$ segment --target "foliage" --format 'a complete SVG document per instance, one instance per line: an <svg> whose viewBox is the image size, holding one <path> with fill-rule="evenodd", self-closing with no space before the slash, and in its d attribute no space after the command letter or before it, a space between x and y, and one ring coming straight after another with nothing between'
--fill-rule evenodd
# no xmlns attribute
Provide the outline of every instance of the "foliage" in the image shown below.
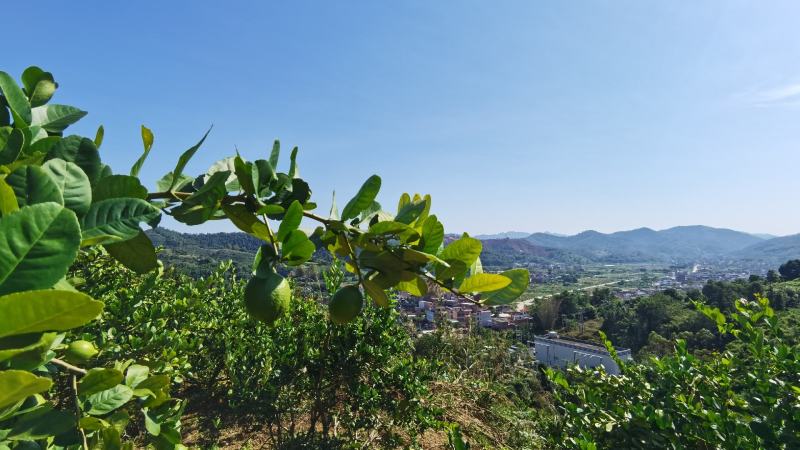
<svg viewBox="0 0 800 450"><path fill-rule="evenodd" d="M800 278L800 260L796 259L785 262L779 268L779 272L783 278L790 281L795 279Z"/></svg>
<svg viewBox="0 0 800 450"><path fill-rule="evenodd" d="M698 310L715 323L719 333L734 340L726 350L707 360L698 359L689 352L685 340L676 340L674 356L651 359L648 363L624 365L622 376L611 376L601 369L583 370L578 367L570 368L566 374L549 368L546 373L553 384L561 419L551 434L552 446L572 448L796 448L800 443L800 363L798 348L785 343L782 330L768 300L760 296L754 301L741 300L735 303L735 312L726 315L717 308L697 303Z"/></svg>
<svg viewBox="0 0 800 450"><path fill-rule="evenodd" d="M90 322L101 312L103 304L75 291L75 283L63 277L80 250L98 246L131 270L141 274L159 269L154 248L140 224L157 225L163 213L189 225L226 218L237 227L263 241L254 261L253 278L267 278L281 267L303 265L320 246L343 258L361 288L376 302L387 305L385 289L395 288L417 293L430 281L475 301L473 294L509 292L496 298L511 302L519 289L508 276L494 275L495 283L478 283L480 242L465 235L442 248L444 227L430 211L431 197L403 194L394 215L384 211L376 201L381 179L373 174L338 216L333 207L328 219L310 212L315 208L308 183L299 177L296 146L291 152L288 172L278 172L280 144L276 141L268 160L245 161L240 155L223 158L198 177L187 175L184 170L209 133L180 156L173 170L158 180L156 192L149 193L137 176L154 144L153 132L142 126L143 153L127 175L116 175L101 160L102 126L93 139L74 135L64 136L65 129L87 114L75 107L49 103L57 87L52 74L31 66L22 75L22 87L8 73L0 72L0 315L0 386L4 386L0 399L0 431L0 446L45 446L120 447L125 428L134 405L139 409L153 444L160 447L180 447L179 420L182 405L169 397L170 379L125 360L104 368L86 369L69 365L58 358L65 331ZM56 407L46 398L66 368L71 374L72 411ZM104 373L100 391L81 389L81 382ZM310 236L298 228L305 217L321 224ZM271 221L279 222L277 232L272 232Z"/></svg>

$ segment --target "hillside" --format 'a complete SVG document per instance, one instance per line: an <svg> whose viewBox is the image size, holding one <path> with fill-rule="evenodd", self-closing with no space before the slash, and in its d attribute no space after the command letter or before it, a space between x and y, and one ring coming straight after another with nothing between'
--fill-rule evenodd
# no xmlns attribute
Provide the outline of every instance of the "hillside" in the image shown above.
<svg viewBox="0 0 800 450"><path fill-rule="evenodd" d="M761 238L745 233L727 229L714 228L705 226L681 226L658 231L647 228L643 228L606 234L591 230L571 236L561 237L543 233L535 233L525 239L536 245L572 251L589 259L605 262L642 262L646 261L683 262L719 258L752 245L763 242Z"/></svg>
<svg viewBox="0 0 800 450"><path fill-rule="evenodd" d="M587 258L565 250L549 247L540 246L524 239L507 239L491 239L483 241L483 252L481 256L483 264L488 267L507 268L520 265L535 264L568 263L584 263L589 262Z"/></svg>
<svg viewBox="0 0 800 450"><path fill-rule="evenodd" d="M788 236L779 237L759 242L731 254L731 256L737 259L749 261L762 261L772 266L776 266L788 260L800 258L800 234L796 234Z"/></svg>

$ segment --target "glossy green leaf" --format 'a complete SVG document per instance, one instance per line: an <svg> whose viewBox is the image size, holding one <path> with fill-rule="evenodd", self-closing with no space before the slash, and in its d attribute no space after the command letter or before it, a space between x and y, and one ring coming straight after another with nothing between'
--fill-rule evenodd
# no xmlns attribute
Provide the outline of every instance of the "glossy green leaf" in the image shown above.
<svg viewBox="0 0 800 450"><path fill-rule="evenodd" d="M0 337L47 331L62 331L84 325L99 315L103 308L103 303L95 300L85 294L73 291L57 290L38 290L18 292L0 297Z"/></svg>
<svg viewBox="0 0 800 450"><path fill-rule="evenodd" d="M117 385L112 388L95 393L87 397L84 403L84 407L88 414L99 415L107 414L124 405L133 397L133 391L130 387L123 385Z"/></svg>
<svg viewBox="0 0 800 450"><path fill-rule="evenodd" d="M125 241L105 245L104 247L111 256L129 269L137 273L142 274L152 271L159 267L158 261L154 246L151 240L141 229L134 238Z"/></svg>
<svg viewBox="0 0 800 450"><path fill-rule="evenodd" d="M52 381L48 378L37 376L27 371L11 370L0 371L0 408L4 408L20 401L31 395L39 393L48 390L52 385Z"/></svg>
<svg viewBox="0 0 800 450"><path fill-rule="evenodd" d="M235 173L235 157L227 157L218 161L217 161L209 168L204 177L204 181L206 181L214 174L220 172L227 172L228 174L225 184L227 191L236 191L240 189L240 185L237 177Z"/></svg>
<svg viewBox="0 0 800 450"><path fill-rule="evenodd" d="M467 278L462 282L458 288L460 292L468 293L471 292L475 293L496 291L505 287L511 283L511 279L501 275L486 273L478 273Z"/></svg>
<svg viewBox="0 0 800 450"><path fill-rule="evenodd" d="M40 348L47 343L52 342L54 335L51 333L29 333L27 334L17 335L0 338L0 362L4 361L17 355Z"/></svg>
<svg viewBox="0 0 800 450"><path fill-rule="evenodd" d="M143 153L137 160L132 167L130 171L130 176L134 177L138 176L139 172L145 161L148 156L153 144L154 140L154 136L151 130L143 125L141 127L141 136L144 148Z"/></svg>
<svg viewBox="0 0 800 450"><path fill-rule="evenodd" d="M180 156L175 168L172 172L173 178L165 191L172 191L177 186L184 169L186 165L204 142L211 130L211 127L209 129L198 143L188 149Z"/></svg>
<svg viewBox="0 0 800 450"><path fill-rule="evenodd" d="M93 141L95 145L98 150L100 149L104 139L104 126L100 125L97 130Z"/></svg>
<svg viewBox="0 0 800 450"><path fill-rule="evenodd" d="M82 239L96 244L103 243L112 243L133 238L140 232L139 223L144 222L149 222L157 218L160 214L160 210L142 199L128 198L112 198L93 203L81 221L82 229Z"/></svg>
<svg viewBox="0 0 800 450"><path fill-rule="evenodd" d="M174 172L169 172L156 182L156 188L158 192L166 192L170 190L170 185L174 182L175 184L172 189L173 191L178 192L183 191L181 190L190 185L194 180L194 178L188 175L180 175L176 180L173 173Z"/></svg>
<svg viewBox="0 0 800 450"><path fill-rule="evenodd" d="M329 213L329 218L332 220L339 220L340 216L338 208L336 201L336 196L335 191L333 191L332 198L331 207Z"/></svg>
<svg viewBox="0 0 800 450"><path fill-rule="evenodd" d="M31 66L24 71L21 77L24 87L30 101L30 106L35 107L40 106L48 102L52 97L57 87L57 85L51 73L45 71L35 66Z"/></svg>
<svg viewBox="0 0 800 450"><path fill-rule="evenodd" d="M5 179L6 183L13 189L19 206L23 207L36 204L50 202L61 204L63 205L64 201L61 191L53 179L41 168L37 166L28 165L20 167L8 175Z"/></svg>
<svg viewBox="0 0 800 450"><path fill-rule="evenodd" d="M0 130L0 164L9 164L17 160L25 144L25 136L22 130L17 129L13 129L9 127L2 127Z"/></svg>
<svg viewBox="0 0 800 450"><path fill-rule="evenodd" d="M0 89L5 97L7 102L13 113L22 119L26 124L31 125L31 107L28 99L25 95L23 91L11 76L5 72L0 71Z"/></svg>
<svg viewBox="0 0 800 450"><path fill-rule="evenodd" d="M286 211L284 217L279 226L277 234L277 239L282 242L289 234L298 229L303 217L303 208L299 201L294 200Z"/></svg>
<svg viewBox="0 0 800 450"><path fill-rule="evenodd" d="M467 267L471 266L479 256L482 250L482 243L477 239L472 238L468 236L464 236L447 245L440 253L438 256L442 259L449 262L453 260L462 262Z"/></svg>
<svg viewBox="0 0 800 450"><path fill-rule="evenodd" d="M413 279L406 281L400 281L396 286L397 289L407 292L414 296L420 297L424 296L427 292L427 285L422 279L418 277L414 277Z"/></svg>
<svg viewBox="0 0 800 450"><path fill-rule="evenodd" d="M388 307L390 304L389 298L384 290L375 282L371 280L364 280L363 285L365 291L369 296L378 305L382 307Z"/></svg>
<svg viewBox="0 0 800 450"><path fill-rule="evenodd" d="M210 219L219 208L221 203L227 192L225 184L230 172L225 171L214 173L199 190L184 200L182 203L171 210L172 215L179 221L191 225L196 225L204 222Z"/></svg>
<svg viewBox="0 0 800 450"><path fill-rule="evenodd" d="M72 429L76 426L77 420L72 412L54 409L49 405L42 408L23 415L15 422L7 438L13 441L31 441L59 435Z"/></svg>
<svg viewBox="0 0 800 450"><path fill-rule="evenodd" d="M6 183L5 178L0 178L0 216L9 214L19 209L19 207L14 190Z"/></svg>
<svg viewBox="0 0 800 450"><path fill-rule="evenodd" d="M418 201L412 201L405 204L398 212L394 220L401 223L410 224L414 222L422 213L427 208L427 202L423 199Z"/></svg>
<svg viewBox="0 0 800 450"><path fill-rule="evenodd" d="M421 244L422 248L421 249L424 253L437 254L444 240L444 228L435 215L432 215L427 218L424 223L422 229Z"/></svg>
<svg viewBox="0 0 800 450"><path fill-rule="evenodd" d="M253 173L254 185L256 191L256 195L260 197L266 196L270 191L270 187L277 178L277 176L273 168L269 162L265 160L256 160L254 163Z"/></svg>
<svg viewBox="0 0 800 450"><path fill-rule="evenodd" d="M244 161L241 157L237 155L234 160L234 169L236 177L242 190L249 195L256 195L256 188L254 180L253 165L252 163Z"/></svg>
<svg viewBox="0 0 800 450"><path fill-rule="evenodd" d="M48 152L47 159L59 158L77 164L84 172L92 183L96 182L101 176L103 167L100 158L99 153L93 141L90 139L72 135L59 140Z"/></svg>
<svg viewBox="0 0 800 450"><path fill-rule="evenodd" d="M300 178L299 171L297 165L296 159L298 151L298 147L294 147L290 155L290 167L288 173L289 178Z"/></svg>
<svg viewBox="0 0 800 450"><path fill-rule="evenodd" d="M129 366L126 372L125 379L125 384L130 387L134 388L147 378L149 374L149 368L146 366L136 364Z"/></svg>
<svg viewBox="0 0 800 450"><path fill-rule="evenodd" d="M222 208L226 215L236 227L245 232L268 242L270 241L268 229L266 225L262 222L251 212L244 205L238 204L231 205L223 204Z"/></svg>
<svg viewBox="0 0 800 450"><path fill-rule="evenodd" d="M376 197L380 189L381 183L381 179L376 174L367 179L358 192L347 204L342 211L342 220L349 220L355 218L364 210L372 204Z"/></svg>
<svg viewBox="0 0 800 450"><path fill-rule="evenodd" d="M123 381L123 374L120 370L109 368L91 368L78 382L78 394L84 397L109 389L119 384Z"/></svg>
<svg viewBox="0 0 800 450"><path fill-rule="evenodd" d="M31 110L32 118L31 124L39 126L50 133L61 133L69 126L83 117L88 113L72 106L53 104L49 104L36 107Z"/></svg>
<svg viewBox="0 0 800 450"><path fill-rule="evenodd" d="M273 170L273 172L277 172L277 168L279 160L280 150L280 140L274 140L273 147L269 158L269 162Z"/></svg>
<svg viewBox="0 0 800 450"><path fill-rule="evenodd" d="M77 218L73 212L56 203L43 203L26 207L0 218L0 294L26 290L48 288L62 278L76 257L80 242L80 228Z"/></svg>
<svg viewBox="0 0 800 450"><path fill-rule="evenodd" d="M282 249L282 257L286 264L293 266L301 265L309 260L316 249L315 245L311 242L303 231L299 230L293 230L283 242Z"/></svg>
<svg viewBox="0 0 800 450"><path fill-rule="evenodd" d="M499 275L509 278L512 282L507 286L500 290L486 294L482 296L482 302L487 305L499 305L511 303L519 298L528 288L530 279L530 272L526 269L512 269L503 272Z"/></svg>
<svg viewBox="0 0 800 450"><path fill-rule="evenodd" d="M90 182L87 176L77 164L69 162L56 158L48 161L41 167L51 178L62 193L64 206L73 211L80 216L87 212L92 201L92 194Z"/></svg>
<svg viewBox="0 0 800 450"><path fill-rule="evenodd" d="M99 180L92 189L92 200L96 203L105 200L115 198L130 198L147 199L147 190L136 177L125 175L112 175Z"/></svg>

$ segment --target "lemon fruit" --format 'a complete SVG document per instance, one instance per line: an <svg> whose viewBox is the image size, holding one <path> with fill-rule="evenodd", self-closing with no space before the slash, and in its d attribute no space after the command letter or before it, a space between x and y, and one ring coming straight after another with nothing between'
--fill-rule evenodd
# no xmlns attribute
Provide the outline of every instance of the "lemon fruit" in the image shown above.
<svg viewBox="0 0 800 450"><path fill-rule="evenodd" d="M291 299L291 288L287 280L275 272L269 273L262 277L254 277L249 280L245 289L245 306L247 311L252 317L265 323L271 325L280 317L288 311L289 303Z"/></svg>
<svg viewBox="0 0 800 450"><path fill-rule="evenodd" d="M363 306L363 297L357 285L348 285L339 289L333 296L329 304L329 314L332 321L338 324L344 324L353 320L360 312Z"/></svg>
<svg viewBox="0 0 800 450"><path fill-rule="evenodd" d="M82 340L78 340L70 343L66 350L64 358L66 361L74 363L81 363L89 360L99 352L92 342Z"/></svg>

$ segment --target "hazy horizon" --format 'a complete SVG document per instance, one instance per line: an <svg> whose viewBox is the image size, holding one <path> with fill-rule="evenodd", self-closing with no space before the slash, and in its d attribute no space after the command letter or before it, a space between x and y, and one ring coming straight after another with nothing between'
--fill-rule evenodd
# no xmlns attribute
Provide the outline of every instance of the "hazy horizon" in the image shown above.
<svg viewBox="0 0 800 450"><path fill-rule="evenodd" d="M190 173L200 172L236 147L246 159L264 158L276 137L288 149L298 144L300 173L310 182L320 211L326 214L334 188L341 207L371 173L383 177L382 204L392 210L402 191L430 193L434 211L449 229L484 235L522 228L572 234L589 229L608 232L645 227L661 229L688 223L784 236L800 232L800 210L793 201L798 188L800 129L800 29L796 25L800 2L757 3L729 2L643 4L635 1L574 3L486 2L312 3L227 5L208 2L143 2L121 4L91 1L51 4L43 15L39 5L9 4L8 17L36 17L37 26L54 33L30 33L28 20L7 22L6 34L26 36L24 45L10 45L3 70L16 75L32 63L54 73L60 86L53 103L74 104L90 113L71 133L91 135L100 123L107 129L102 157L118 172L125 172L141 151L138 126L143 123L155 131L155 146L141 176L149 186L171 168L180 153L196 142L212 122L215 128L188 168ZM194 231L233 231L232 225L212 222ZM165 219L164 226L186 232L187 227Z"/></svg>

